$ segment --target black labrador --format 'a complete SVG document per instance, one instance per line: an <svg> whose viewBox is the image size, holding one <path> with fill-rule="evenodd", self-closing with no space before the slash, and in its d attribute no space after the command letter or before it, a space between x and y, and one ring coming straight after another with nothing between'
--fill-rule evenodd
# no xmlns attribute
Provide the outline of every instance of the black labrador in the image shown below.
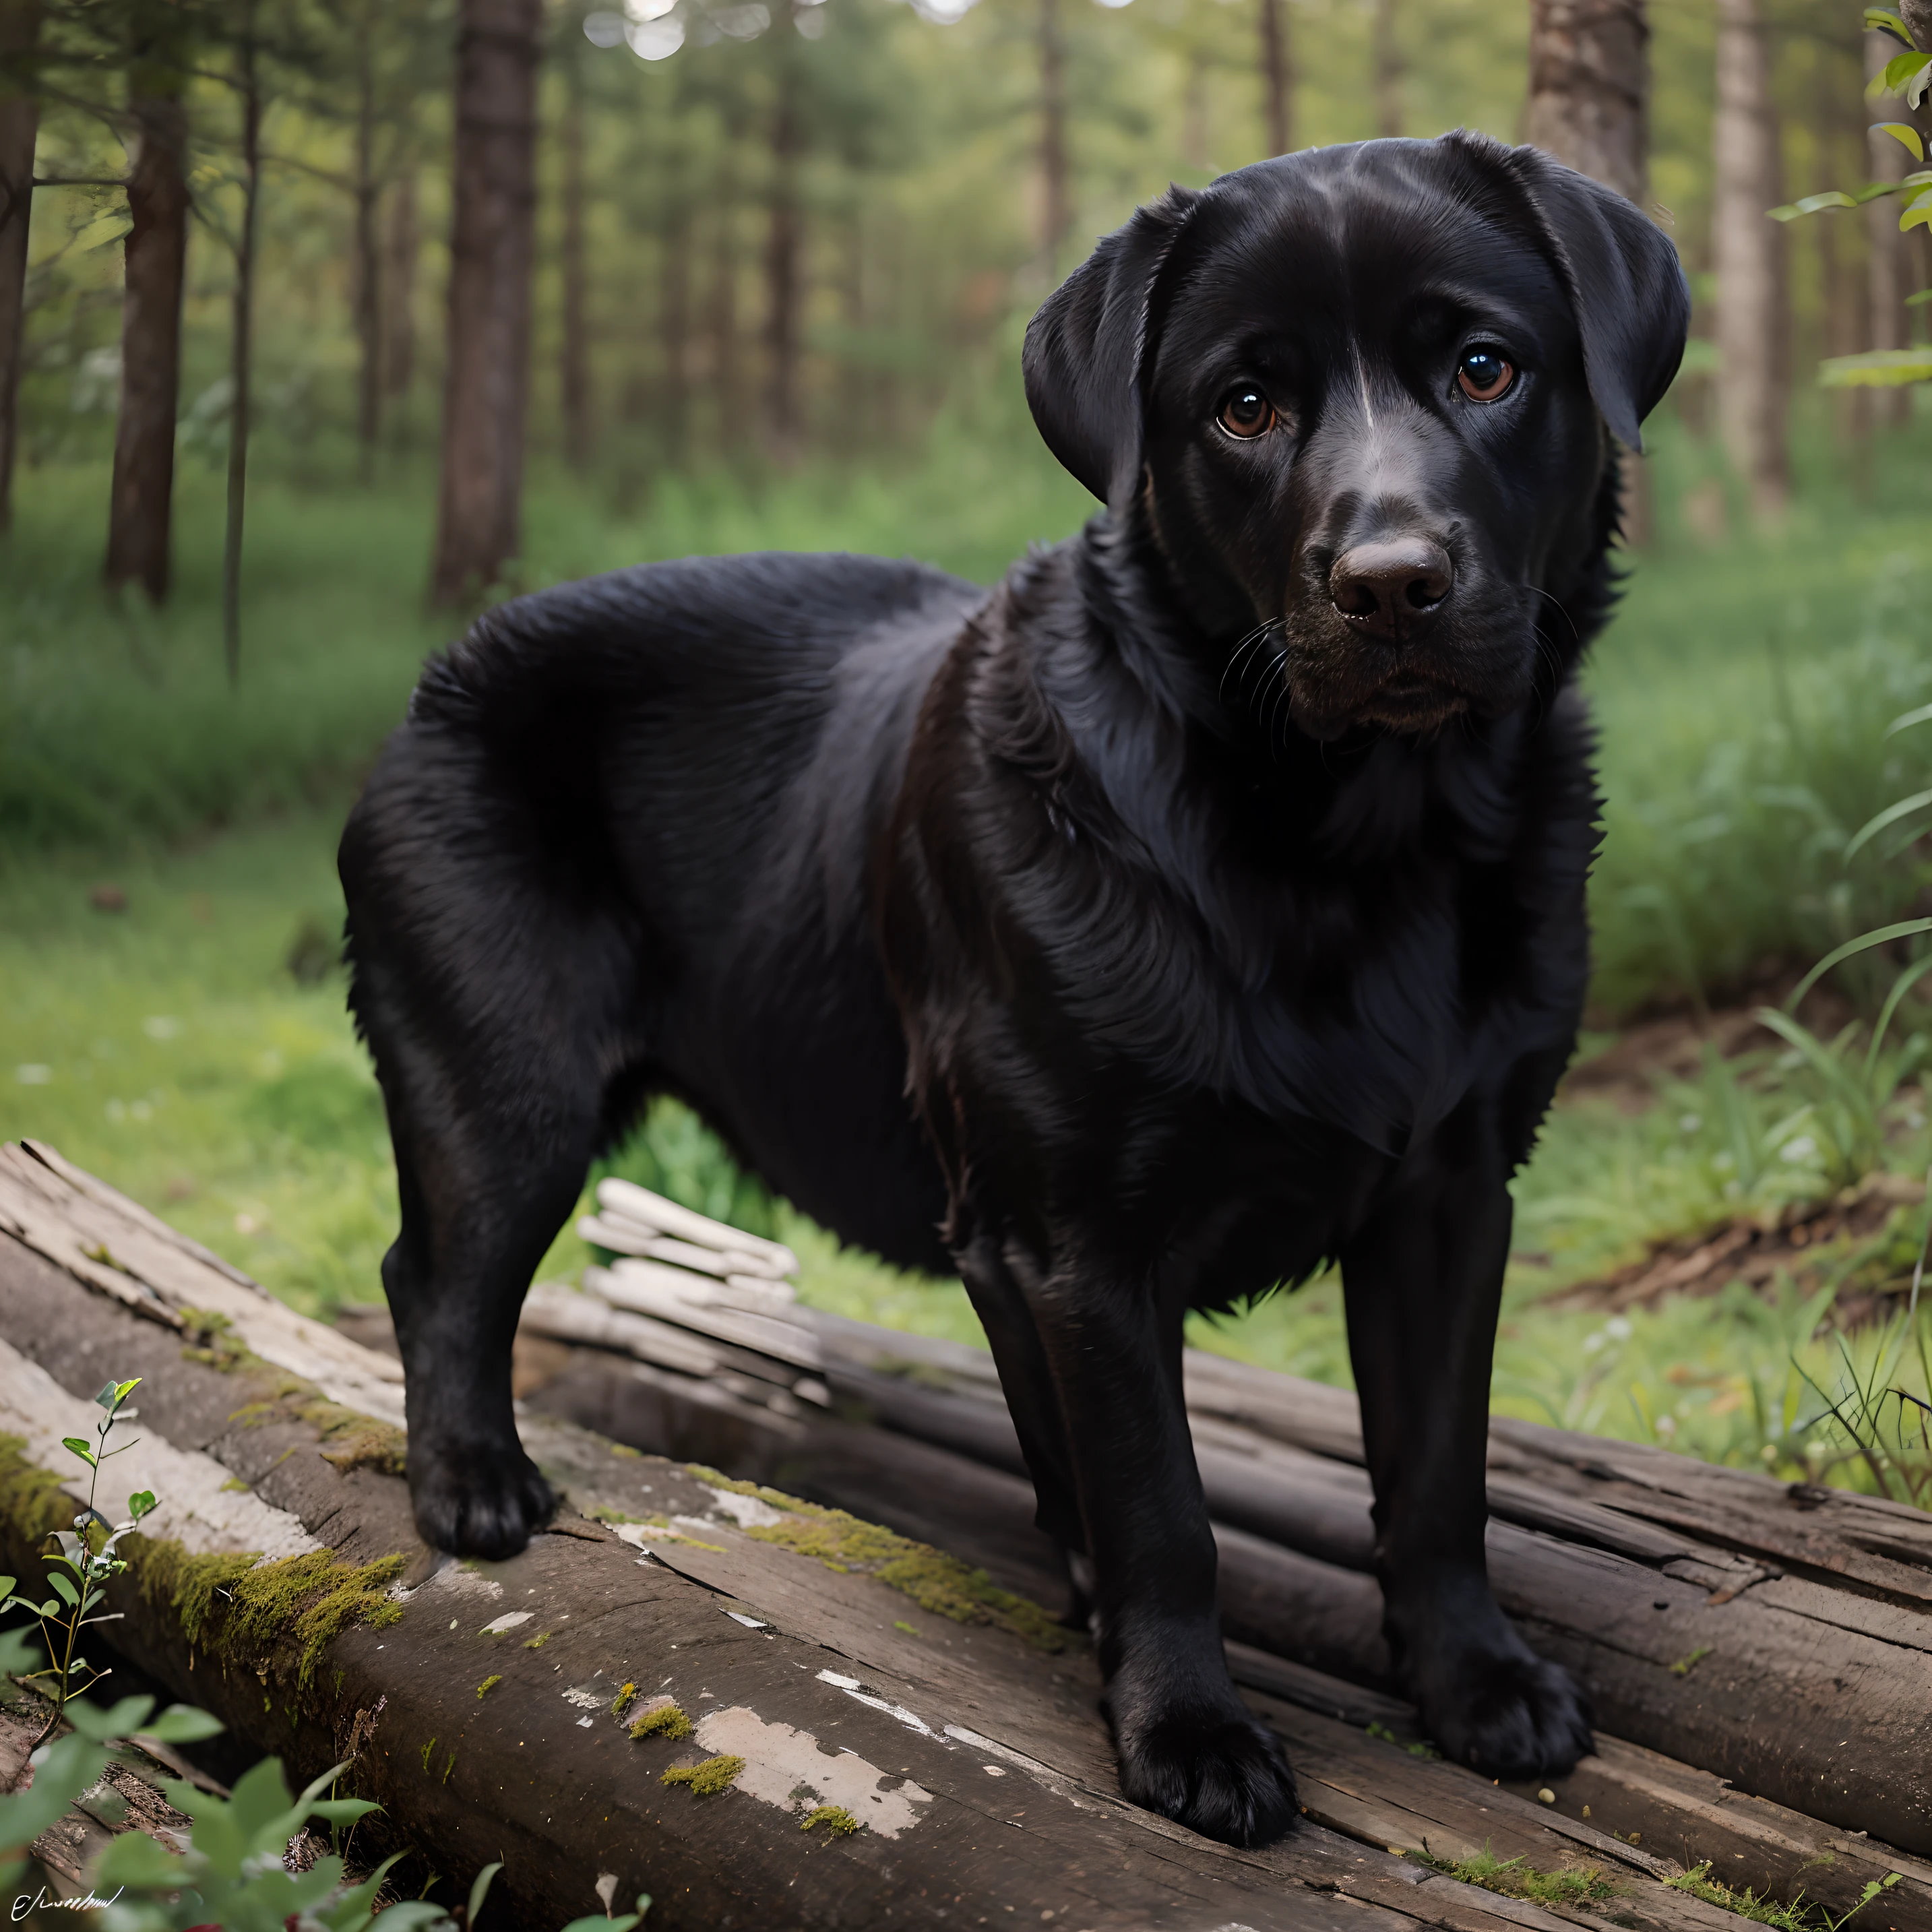
<svg viewBox="0 0 1932 1932"><path fill-rule="evenodd" d="M1182 1404L1182 1322L1340 1262L1365 1431L1388 1637L1405 1684L1444 1751L1493 1775L1556 1772L1589 1748L1584 1700L1501 1614L1486 1580L1484 1449L1493 1334L1512 1219L1509 1191L1573 1046L1586 976L1586 879L1598 838L1588 728L1571 674L1611 608L1618 463L1678 365L1689 302L1672 246L1635 208L1535 152L1464 134L1309 151L1144 207L1046 302L1027 334L1026 388L1049 448L1107 506L1076 538L1028 556L992 592L913 565L838 556L750 555L630 569L503 604L430 665L350 819L341 848L356 1016L375 1057L395 1146L403 1225L382 1271L407 1369L410 1487L423 1535L448 1550L505 1557L546 1520L554 1498L518 1442L508 1366L520 1298L593 1159L660 1090L685 1096L772 1187L843 1238L905 1266L959 1271L985 1325L1049 1530L1090 1605L1124 1790L1132 1800L1238 1844L1280 1834L1296 1810L1282 1750L1231 1688L1216 1621L1216 1554Z"/></svg>

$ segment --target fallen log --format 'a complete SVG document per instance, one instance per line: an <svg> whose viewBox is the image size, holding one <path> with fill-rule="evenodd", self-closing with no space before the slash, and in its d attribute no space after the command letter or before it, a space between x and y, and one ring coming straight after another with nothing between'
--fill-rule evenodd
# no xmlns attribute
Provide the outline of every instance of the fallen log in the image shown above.
<svg viewBox="0 0 1932 1932"><path fill-rule="evenodd" d="M1864 1831L1910 1852L1932 1852L1932 1517L1886 1501L1708 1466L1664 1452L1498 1420L1491 1438L1490 1560L1499 1596L1541 1650L1566 1662L1591 1688L1604 1729L1634 1748L1682 1762L1838 1835ZM888 1333L794 1308L790 1356L819 1365L844 1419L775 1415L720 1389L693 1402L693 1385L667 1363L564 1361L548 1385L533 1377L526 1400L557 1413L584 1415L625 1440L702 1457L831 1502L860 1498L910 1534L934 1534L1043 1594L1051 1589L1052 1552L1024 1531L1024 1491L967 1495L959 1466L1012 1478L1024 1468L988 1357L959 1346ZM1190 1352L1186 1392L1221 1554L1223 1622L1231 1636L1362 1684L1386 1684L1358 1416L1347 1394ZM658 1303L674 1333L709 1333L710 1310ZM895 1468L915 1441L950 1457L908 1479ZM1796 1864L1771 1858L1755 1882L1792 1885ZM563 1294L532 1310L539 1332ZM861 1417L885 1439L867 1444L854 1419Z"/></svg>
<svg viewBox="0 0 1932 1932"><path fill-rule="evenodd" d="M43 1531L74 1513L61 1442L82 1430L105 1377L141 1376L140 1444L115 1463L116 1481L152 1488L163 1499L111 1600L122 1653L304 1778L349 1756L344 1786L384 1805L358 1849L412 1841L459 1890L485 1862L505 1862L491 1909L502 1924L541 1928L649 1890L654 1926L1034 1924L1492 1932L1597 1923L1561 1892L1544 1904L1474 1888L1437 1867L1486 1845L1516 1847L1541 1871L1610 1888L1619 1924L1649 1932L1712 1932L1728 1918L1664 1883L1651 1854L1362 1732L1352 1713L1366 1694L1280 1660L1258 1660L1257 1699L1310 1764L1310 1816L1285 1844L1252 1853L1217 1846L1120 1801L1084 1642L962 1564L858 1520L614 1445L564 1421L526 1416L526 1441L568 1502L550 1530L509 1563L456 1563L421 1547L410 1527L397 1426L340 1400L352 1388L395 1413L395 1365L294 1315L116 1204L110 1191L14 1149L0 1168L0 1562L32 1576ZM810 1436L821 1423L710 1390L712 1397ZM907 1450L910 1439L848 1424L849 1436Z"/></svg>

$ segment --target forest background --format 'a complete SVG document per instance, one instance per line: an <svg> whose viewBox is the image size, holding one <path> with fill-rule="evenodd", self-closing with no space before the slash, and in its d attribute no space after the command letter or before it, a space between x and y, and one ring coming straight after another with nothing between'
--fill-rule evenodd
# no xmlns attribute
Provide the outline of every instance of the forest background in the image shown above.
<svg viewBox="0 0 1932 1932"><path fill-rule="evenodd" d="M349 796L429 652L484 601L598 569L682 553L780 547L908 553L988 582L1029 542L1065 536L1094 508L1039 446L1018 389L1018 335L1040 296L1139 200L1292 147L1472 126L1510 140L1606 118L1624 130L1595 170L1639 199L1678 244L1696 296L1691 350L1632 473L1630 595L1588 678L1603 729L1606 841L1593 889L1598 970L1585 1061L1522 1181L1497 1400L1522 1412L1840 1480L1884 1481L1830 1406L1894 1381L1932 1399L1911 1280L1929 1136L1916 994L1876 1024L1921 936L1848 960L1810 1000L1798 1038L1754 1023L1827 948L1926 909L1932 733L1894 725L1932 700L1927 476L1910 389L1821 389L1821 358L1902 350L1923 327L1924 228L1900 231L1897 197L1780 224L1767 210L1820 190L1900 182L1916 110L1867 88L1897 46L1841 0L1630 0L1598 9L1442 0L631 0L626 11L500 0L0 0L0 374L8 526L0 542L0 1130L46 1138L312 1310L373 1299L395 1205L378 1098L343 1010L332 849ZM691 1116L663 1105L613 1164L704 1209L783 1232L804 1257L806 1298L912 1328L974 1333L958 1285L896 1278L766 1198ZM1327 1280L1196 1340L1346 1382L1336 1285ZM1738 1232L1775 1266L1652 1279ZM472 139L469 242L452 247L464 170L458 126L521 132L508 158ZM1932 1476L1901 1398L1886 1426L1917 1496ZM566 1230L544 1272L570 1274L586 1252Z"/></svg>

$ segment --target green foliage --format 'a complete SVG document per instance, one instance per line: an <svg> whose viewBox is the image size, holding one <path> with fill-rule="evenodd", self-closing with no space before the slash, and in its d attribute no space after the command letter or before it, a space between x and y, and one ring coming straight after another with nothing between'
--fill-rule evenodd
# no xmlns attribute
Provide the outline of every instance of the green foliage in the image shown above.
<svg viewBox="0 0 1932 1932"><path fill-rule="evenodd" d="M828 1839L850 1836L862 1828L860 1821L844 1807L821 1804L808 1812L800 1823L800 1831L808 1832L823 1826Z"/></svg>
<svg viewBox="0 0 1932 1932"><path fill-rule="evenodd" d="M632 1724L628 1734L634 1742L658 1736L674 1742L691 1736L694 1727L687 1714L675 1702L669 1702L650 1709Z"/></svg>
<svg viewBox="0 0 1932 1932"><path fill-rule="evenodd" d="M1453 1878L1507 1896L1556 1906L1588 1906L1614 1896L1616 1888L1597 1866L1546 1873L1529 1864L1523 1857L1498 1860L1486 1845L1482 1851L1461 1860L1444 1860L1422 1853L1418 1858Z"/></svg>
<svg viewBox="0 0 1932 1932"><path fill-rule="evenodd" d="M1868 1880L1858 1900L1845 1912L1835 1917L1821 1906L1807 1904L1801 1892L1789 1904L1759 1895L1749 1888L1735 1890L1713 1879L1708 1860L1665 1880L1667 1885L1751 1921L1774 1928L1774 1932L1834 1932L1899 1882L1900 1874L1889 1874L1883 1880Z"/></svg>
<svg viewBox="0 0 1932 1932"><path fill-rule="evenodd" d="M744 1768L746 1761L741 1756L718 1754L695 1766L670 1767L661 1774L660 1783L667 1786L685 1785L697 1796L716 1796L728 1790Z"/></svg>
<svg viewBox="0 0 1932 1932"><path fill-rule="evenodd" d="M100 1916L104 1932L185 1932L185 1928L211 1923L230 1932L271 1932L295 1922L317 1924L332 1932L412 1932L412 1928L454 1928L448 1913L427 1901L404 1901L378 1912L374 1902L394 1858L360 1883L350 1883L342 1858L327 1856L301 1874L286 1871L282 1862L291 1839L312 1819L339 1829L381 1808L370 1800L323 1798L346 1766L336 1766L292 1797L279 1760L263 1759L242 1776L227 1798L211 1794L184 1780L170 1780L164 1787L170 1803L193 1819L189 1851L177 1856L139 1832L118 1835L104 1851L91 1877L97 1889L119 1894Z"/></svg>
<svg viewBox="0 0 1932 1932"><path fill-rule="evenodd" d="M106 1382L94 1400L103 1413L94 1429L94 1446L80 1436L64 1438L64 1446L89 1469L86 1503L70 1530L51 1532L58 1546L46 1575L52 1594L39 1604L14 1594L16 1579L0 1577L0 1612L24 1609L38 1618L51 1662L45 1670L26 1676L52 1678L52 1708L41 1736L57 1728L70 1697L111 1673L92 1664L76 1650L81 1630L113 1619L100 1611L108 1583L130 1569L129 1562L117 1554L118 1545L158 1504L152 1492L142 1490L129 1496L128 1520L116 1526L94 1506L102 1464L134 1447L138 1438L109 1450L106 1443L116 1422L131 1420L136 1412L124 1406L141 1378Z"/></svg>
<svg viewBox="0 0 1932 1932"><path fill-rule="evenodd" d="M80 1697L68 1700L63 1713L72 1730L50 1743L40 1744L31 1755L34 1780L29 1790L0 1796L0 1887L6 1886L19 1872L28 1847L63 1815L70 1804L98 1781L108 1761L110 1744L136 1732L164 1743L181 1744L218 1734L222 1726L206 1712L177 1704L155 1714L154 1699L142 1696L124 1699L104 1712ZM17 1631L0 1631L0 1674L25 1678L34 1653ZM3 1599L14 1580L0 1577L0 1598Z"/></svg>

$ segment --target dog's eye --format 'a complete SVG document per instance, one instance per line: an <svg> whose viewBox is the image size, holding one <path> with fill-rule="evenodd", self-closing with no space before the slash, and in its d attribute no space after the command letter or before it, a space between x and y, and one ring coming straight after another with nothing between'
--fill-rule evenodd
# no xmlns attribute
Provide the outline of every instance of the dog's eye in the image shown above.
<svg viewBox="0 0 1932 1932"><path fill-rule="evenodd" d="M1457 369L1457 382L1463 394L1473 400L1486 403L1498 400L1513 385L1516 369L1500 352L1491 348L1480 347L1469 350L1462 356Z"/></svg>
<svg viewBox="0 0 1932 1932"><path fill-rule="evenodd" d="M1260 437L1274 426L1277 419L1276 410L1264 394L1255 386L1245 385L1238 387L1222 401L1216 418L1220 427L1228 434L1242 440Z"/></svg>

